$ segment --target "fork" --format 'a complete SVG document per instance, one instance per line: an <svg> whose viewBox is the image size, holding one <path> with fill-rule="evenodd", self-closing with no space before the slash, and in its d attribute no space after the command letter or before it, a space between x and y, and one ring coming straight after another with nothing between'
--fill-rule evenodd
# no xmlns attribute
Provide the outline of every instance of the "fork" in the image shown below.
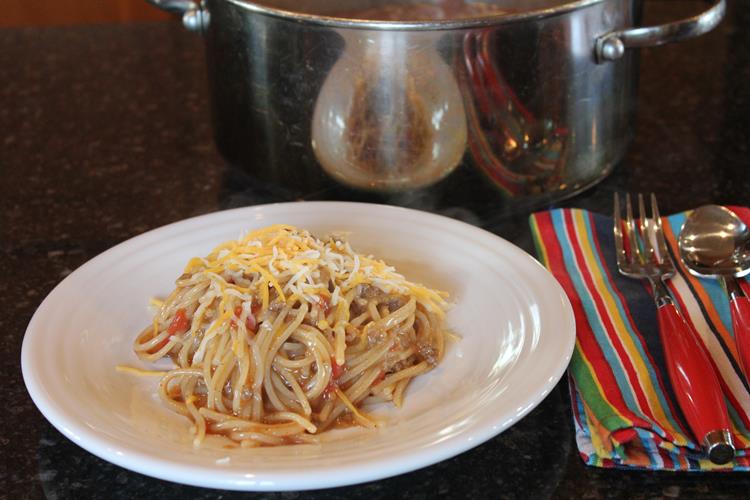
<svg viewBox="0 0 750 500"><path fill-rule="evenodd" d="M668 374L680 407L694 436L700 441L709 460L717 465L726 464L734 458L735 450L730 430L727 410L718 378L697 334L682 314L664 282L675 274L675 267L667 247L655 195L651 194L651 218L647 218L643 194L638 195L639 221L634 220L630 194L625 195L625 220L623 224L619 195L614 193L614 235L619 273L628 277L648 280L652 287L657 310L659 333L666 360Z"/></svg>

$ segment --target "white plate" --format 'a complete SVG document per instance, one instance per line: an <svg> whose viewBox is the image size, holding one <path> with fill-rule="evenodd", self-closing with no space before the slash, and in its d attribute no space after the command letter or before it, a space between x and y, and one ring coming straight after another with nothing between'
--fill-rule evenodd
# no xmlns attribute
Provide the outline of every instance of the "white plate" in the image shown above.
<svg viewBox="0 0 750 500"><path fill-rule="evenodd" d="M501 238L467 224L432 214L387 206L331 202L302 202L251 207L215 213L172 224L133 238L101 254L75 271L54 289L37 310L28 327L22 349L23 376L30 395L45 417L62 433L89 452L125 468L162 479L199 486L241 490L296 490L339 486L384 478L436 463L476 446L508 428L535 407L557 383L569 362L575 339L574 317L569 302L555 279L529 255ZM383 404L375 410L386 423L374 432L358 428L331 432L330 441L319 444L240 450L211 444L199 449L192 448L188 420L167 410L156 395L157 378L139 377L115 371L116 364L142 365L132 352L132 339L151 319L147 306L148 297L167 295L189 257L206 255L219 242L238 237L242 231L275 223L289 223L321 235L334 231L349 231L352 246L361 253L372 253L395 265L409 279L449 291L455 304L448 316L451 328L463 338L452 345L440 366L412 382L400 411Z"/></svg>

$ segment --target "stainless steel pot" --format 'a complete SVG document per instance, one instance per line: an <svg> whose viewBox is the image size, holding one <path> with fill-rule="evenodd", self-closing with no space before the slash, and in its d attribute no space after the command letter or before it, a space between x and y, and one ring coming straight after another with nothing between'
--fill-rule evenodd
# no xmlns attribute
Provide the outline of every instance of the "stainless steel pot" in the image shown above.
<svg viewBox="0 0 750 500"><path fill-rule="evenodd" d="M574 194L604 178L623 155L632 134L639 52L630 48L658 45L697 36L714 28L724 16L725 0L717 0L700 16L660 26L639 27L642 0L495 0L490 3L504 12L478 18L395 22L361 20L342 15L389 2L374 0L216 0L148 0L161 8L182 14L185 26L205 35L217 146L229 162L247 167L256 177L308 192L338 183L358 189L388 192L438 191L449 194L456 185L471 186L472 194L496 199L499 207L529 207Z"/></svg>

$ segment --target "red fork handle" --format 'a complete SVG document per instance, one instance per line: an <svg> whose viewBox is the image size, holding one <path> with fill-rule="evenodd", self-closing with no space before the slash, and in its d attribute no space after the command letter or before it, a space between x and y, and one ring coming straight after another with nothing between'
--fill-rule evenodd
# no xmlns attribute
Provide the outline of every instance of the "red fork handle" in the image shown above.
<svg viewBox="0 0 750 500"><path fill-rule="evenodd" d="M711 461L717 464L726 464L734 458L734 448L730 431L728 414L718 378L697 334L681 314L674 304L669 302L659 306L657 311L660 335L666 358L668 373L680 407L696 439L700 442Z"/></svg>
<svg viewBox="0 0 750 500"><path fill-rule="evenodd" d="M732 297L730 303L730 308L735 341L739 354L743 370L746 378L750 376L750 298L744 297Z"/></svg>

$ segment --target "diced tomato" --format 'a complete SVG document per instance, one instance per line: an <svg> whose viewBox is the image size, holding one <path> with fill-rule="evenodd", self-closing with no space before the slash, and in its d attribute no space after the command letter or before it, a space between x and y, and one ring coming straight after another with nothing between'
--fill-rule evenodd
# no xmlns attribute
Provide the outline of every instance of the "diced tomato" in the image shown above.
<svg viewBox="0 0 750 500"><path fill-rule="evenodd" d="M187 330L189 325L185 309L180 308L182 309L178 309L174 317L167 330L170 336L178 333L182 333Z"/></svg>
<svg viewBox="0 0 750 500"><path fill-rule="evenodd" d="M189 323L187 318L185 309L178 309L169 326L168 327L167 331L169 335L149 351L151 353L155 353L162 349L168 343L170 338L175 334L182 333L188 329Z"/></svg>
<svg viewBox="0 0 750 500"><path fill-rule="evenodd" d="M247 330L254 333L257 331L257 321L254 314L250 312L247 317L245 323ZM236 306L234 310L234 314L238 319L241 315L243 310L242 306ZM236 328L237 324L236 319L232 318L230 322L231 327Z"/></svg>
<svg viewBox="0 0 750 500"><path fill-rule="evenodd" d="M385 372L381 370L377 377L374 380L372 384L372 385L376 385L383 381L385 377Z"/></svg>
<svg viewBox="0 0 750 500"><path fill-rule="evenodd" d="M242 312L242 306L236 306L233 312L235 317L239 318ZM231 318L233 319L230 319L230 326L231 328L235 328L237 327L237 323L235 318Z"/></svg>
<svg viewBox="0 0 750 500"><path fill-rule="evenodd" d="M251 303L251 311L255 316L259 312L262 306L262 302L254 296Z"/></svg>
<svg viewBox="0 0 750 500"><path fill-rule="evenodd" d="M257 326L257 321L254 315L255 314L249 313L246 319L246 327L248 331L255 333L257 330L258 324Z"/></svg>
<svg viewBox="0 0 750 500"><path fill-rule="evenodd" d="M330 299L328 297L323 295L319 295L318 300L319 304L325 315L328 315L329 311L330 311L331 307Z"/></svg>
<svg viewBox="0 0 750 500"><path fill-rule="evenodd" d="M148 351L151 355L157 352L163 348L168 342L170 337L168 337L164 339L159 343Z"/></svg>
<svg viewBox="0 0 750 500"><path fill-rule="evenodd" d="M334 380L338 380L340 378L344 371L344 367L335 362L332 365L332 377Z"/></svg>
<svg viewBox="0 0 750 500"><path fill-rule="evenodd" d="M332 365L332 375L330 380L324 391L324 395L330 396L338 387L338 380L344 372L344 367L338 364L334 361Z"/></svg>

